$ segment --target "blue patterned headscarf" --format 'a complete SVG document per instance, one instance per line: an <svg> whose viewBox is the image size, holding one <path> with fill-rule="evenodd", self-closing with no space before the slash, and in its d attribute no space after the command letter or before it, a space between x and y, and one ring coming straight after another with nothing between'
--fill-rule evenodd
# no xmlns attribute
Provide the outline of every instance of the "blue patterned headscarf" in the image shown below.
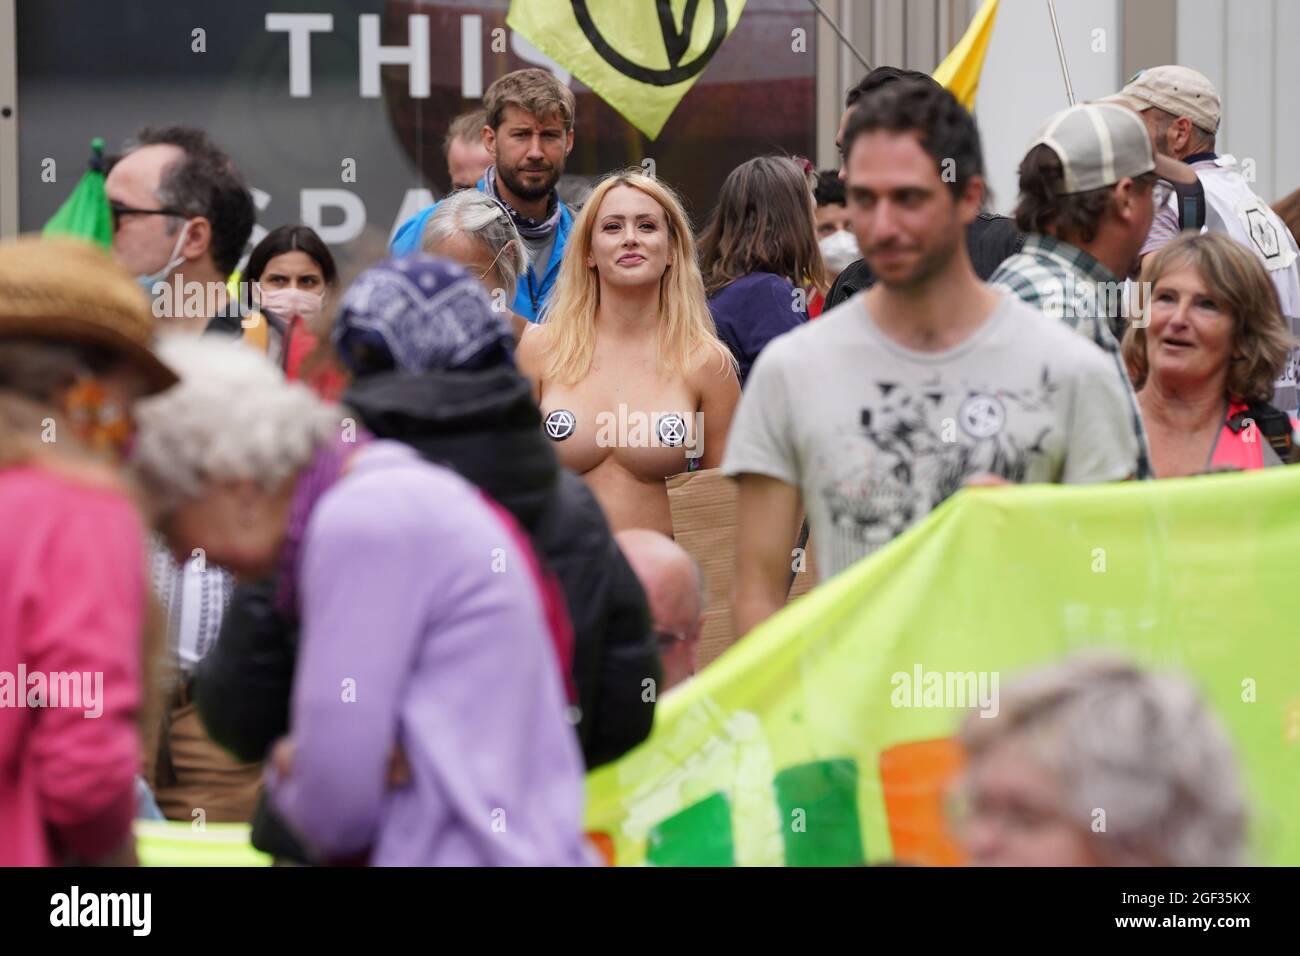
<svg viewBox="0 0 1300 956"><path fill-rule="evenodd" d="M480 369L503 362L512 362L513 335L505 313L495 311L479 281L459 265L430 255L419 254L383 261L363 271L345 292L333 330L333 340L341 360L354 374L363 375L396 368L407 372Z"/></svg>

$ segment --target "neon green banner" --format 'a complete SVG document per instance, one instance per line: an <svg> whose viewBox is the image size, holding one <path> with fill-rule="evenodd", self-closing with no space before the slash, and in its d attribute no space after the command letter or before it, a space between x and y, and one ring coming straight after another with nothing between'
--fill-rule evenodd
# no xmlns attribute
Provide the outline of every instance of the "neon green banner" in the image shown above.
<svg viewBox="0 0 1300 956"><path fill-rule="evenodd" d="M271 857L253 848L250 842L251 826L245 823L211 823L197 830L191 822L173 821L135 820L133 824L137 856L141 866L162 867L189 866L218 867L232 867L271 866Z"/></svg>
<svg viewBox="0 0 1300 956"><path fill-rule="evenodd" d="M1234 740L1251 805L1252 863L1300 865L1300 829L1294 815L1300 795L1300 628L1294 608L1300 548L1300 468L1089 487L1035 486L964 490L890 545L792 604L743 639L694 680L661 700L652 738L622 759L589 775L587 825L617 865L847 865L894 860L940 865L960 861L945 828L940 800L959 758L952 736L967 711L929 696L930 674L997 675L1004 686L1020 672L1087 646L1110 646L1145 664L1182 671L1194 679Z"/></svg>

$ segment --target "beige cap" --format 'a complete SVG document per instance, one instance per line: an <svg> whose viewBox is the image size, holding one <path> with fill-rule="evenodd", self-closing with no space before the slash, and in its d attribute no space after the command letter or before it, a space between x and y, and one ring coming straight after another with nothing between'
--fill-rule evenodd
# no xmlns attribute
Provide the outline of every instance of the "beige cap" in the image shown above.
<svg viewBox="0 0 1300 956"><path fill-rule="evenodd" d="M1153 107L1158 108L1176 117L1186 117L1197 127L1212 134L1217 132L1221 117L1221 104L1219 94L1208 78L1196 70L1178 65L1164 65L1140 71L1129 81L1119 93L1106 99L1111 102L1120 102L1139 112Z"/></svg>
<svg viewBox="0 0 1300 956"><path fill-rule="evenodd" d="M1145 124L1130 110L1112 103L1077 104L1053 115L1038 131L1026 152L1044 144L1055 153L1063 168L1062 196L1114 185L1124 178L1134 178L1156 169L1150 139Z"/></svg>

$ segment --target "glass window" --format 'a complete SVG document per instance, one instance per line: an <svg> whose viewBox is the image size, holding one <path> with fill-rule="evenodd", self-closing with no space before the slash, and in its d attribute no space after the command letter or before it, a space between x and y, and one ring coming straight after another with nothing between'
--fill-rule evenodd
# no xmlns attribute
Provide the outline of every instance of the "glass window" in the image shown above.
<svg viewBox="0 0 1300 956"><path fill-rule="evenodd" d="M102 136L112 154L141 126L179 124L202 126L230 153L256 192L260 230L299 221L318 227L344 265L377 259L396 224L450 187L441 143L454 116L481 103L481 91L506 72L531 65L540 55L505 26L509 0L298 0L230 0L218 8L201 1L61 0L56 4L18 4L17 42L21 230L39 230L84 172L92 137ZM577 99L575 146L565 174L592 179L612 169L654 159L656 174L683 192L697 225L701 225L727 172L748 158L773 151L814 154L815 15L804 0L750 0L736 29L653 142L575 79L569 80ZM382 45L404 48L411 14L428 16L430 96L412 98L405 65L381 65L376 97L361 95L361 16L377 15ZM330 15L333 29L310 34L310 95L296 97L291 89L290 33L267 30L267 14ZM43 174L47 157L55 160L55 181ZM793 39L796 28L806 31L806 51ZM477 54L464 58L463 42L477 47Z"/></svg>

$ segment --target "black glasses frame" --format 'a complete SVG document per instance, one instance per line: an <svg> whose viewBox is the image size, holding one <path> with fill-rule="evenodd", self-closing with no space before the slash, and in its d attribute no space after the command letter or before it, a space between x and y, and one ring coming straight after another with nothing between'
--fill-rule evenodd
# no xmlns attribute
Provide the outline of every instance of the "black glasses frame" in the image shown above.
<svg viewBox="0 0 1300 956"><path fill-rule="evenodd" d="M120 228L120 218L124 215L160 215L183 218L190 218L189 214L179 210L165 207L157 209L146 209L131 207L115 202L109 202L112 221L112 232L117 232Z"/></svg>

